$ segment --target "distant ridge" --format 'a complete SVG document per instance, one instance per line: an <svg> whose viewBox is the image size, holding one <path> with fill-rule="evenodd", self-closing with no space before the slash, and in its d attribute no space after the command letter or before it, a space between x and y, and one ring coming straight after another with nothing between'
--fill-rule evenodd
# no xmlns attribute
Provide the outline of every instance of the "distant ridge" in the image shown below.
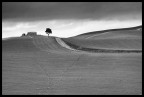
<svg viewBox="0 0 144 97"><path fill-rule="evenodd" d="M142 49L142 36L141 38L142 30L142 25L138 26L126 28L112 29L111 29L99 31L96 31L84 33L73 37L67 38L62 38L63 41L72 48L78 50L86 51L91 52L96 52L113 53L140 53L142 52L141 47Z"/></svg>
<svg viewBox="0 0 144 97"><path fill-rule="evenodd" d="M122 28L114 29L110 29L98 31L95 31L84 33L76 36L86 35L93 34L95 33L98 34L104 33L110 31L118 31L125 30L129 30L142 29L142 25L133 27L126 28Z"/></svg>

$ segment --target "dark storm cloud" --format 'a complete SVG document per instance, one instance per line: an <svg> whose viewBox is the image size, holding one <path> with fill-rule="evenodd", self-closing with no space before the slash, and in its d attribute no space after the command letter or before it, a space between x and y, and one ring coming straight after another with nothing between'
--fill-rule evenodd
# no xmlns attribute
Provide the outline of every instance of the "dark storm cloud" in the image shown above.
<svg viewBox="0 0 144 97"><path fill-rule="evenodd" d="M3 20L7 20L26 21L36 21L41 20L60 19L95 19L104 18L108 16L120 15L135 14L140 14L141 16L142 4L141 2L3 2L2 5L2 18Z"/></svg>

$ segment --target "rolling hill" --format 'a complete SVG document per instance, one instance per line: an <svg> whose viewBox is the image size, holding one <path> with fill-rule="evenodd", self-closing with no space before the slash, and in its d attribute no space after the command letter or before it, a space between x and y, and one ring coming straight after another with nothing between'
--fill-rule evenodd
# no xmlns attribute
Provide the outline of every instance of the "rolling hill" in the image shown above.
<svg viewBox="0 0 144 97"><path fill-rule="evenodd" d="M141 29L142 29L140 25L139 27L128 28L120 29L107 30L95 32L93 32L82 34L74 37L66 38L61 39L66 42L68 44L74 45L78 47L76 48L85 48L98 49L121 50L142 50L142 30L138 30Z"/></svg>
<svg viewBox="0 0 144 97"><path fill-rule="evenodd" d="M128 31L128 37L118 38L113 38L123 34L123 35L127 32L124 30L126 32L115 31L115 34L112 32L100 34L102 38L96 39L97 36L92 36L96 34L79 35L79 36L68 38L48 37L44 36L28 37L18 37L2 40L2 94L5 95L142 95L142 53L104 53L106 52L100 53L91 53L87 52L82 49L78 50L72 50L68 48L73 46L64 44L62 44L68 42L75 46L87 48L93 49L92 48L96 49L98 48L107 50L112 49L126 49L141 50L141 36L133 31L131 31L135 34L131 35ZM106 38L106 34L107 35L110 36ZM110 37L111 35L115 35L112 37Z"/></svg>

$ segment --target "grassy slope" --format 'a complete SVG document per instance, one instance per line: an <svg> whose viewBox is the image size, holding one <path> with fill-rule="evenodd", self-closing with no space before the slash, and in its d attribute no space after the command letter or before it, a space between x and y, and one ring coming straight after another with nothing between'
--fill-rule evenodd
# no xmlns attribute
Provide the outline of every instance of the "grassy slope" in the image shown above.
<svg viewBox="0 0 144 97"><path fill-rule="evenodd" d="M85 54L79 53L72 51L68 51L63 48L53 40L55 38L38 37L33 38L18 38L7 40L2 41L2 94L6 95L7 94L34 94L32 95L39 94L68 94L85 94L92 95L90 94L102 95L106 95L111 94L109 95L120 94L131 94L129 95L137 94L141 94L142 88L141 89L142 80L141 76L142 70L141 71L142 65L142 59L141 54L117 54L119 55L113 54Z"/></svg>
<svg viewBox="0 0 144 97"><path fill-rule="evenodd" d="M132 34L136 35L139 34L134 32L138 31L136 32L142 32L142 27L143 26L135 26L137 27L126 28L114 29L110 29L106 30L98 31L89 32L75 36L74 38L85 38L90 36L99 35L103 34L107 32L118 32L119 34L119 31L122 35L123 31L125 35L128 31L128 35L130 30L131 34L132 36ZM141 30L137 30L140 29L141 29ZM138 33L141 34L143 33ZM72 36L72 38L73 38L73 37Z"/></svg>
<svg viewBox="0 0 144 97"><path fill-rule="evenodd" d="M63 38L64 41L78 46L81 47L85 48L100 49L109 49L126 50L141 50L142 48L142 32L141 30L133 29L129 30L129 29L127 30L118 30L114 31L112 30L100 33L97 34L96 32L94 33L89 33L82 35L84 34L75 37L67 38Z"/></svg>

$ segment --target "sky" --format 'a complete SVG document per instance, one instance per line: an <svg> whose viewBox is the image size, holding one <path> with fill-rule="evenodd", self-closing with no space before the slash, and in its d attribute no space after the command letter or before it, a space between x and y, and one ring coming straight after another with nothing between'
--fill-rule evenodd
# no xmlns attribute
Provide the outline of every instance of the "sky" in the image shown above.
<svg viewBox="0 0 144 97"><path fill-rule="evenodd" d="M39 34L43 35L47 35L45 32L46 28L51 28L52 32L51 36L62 37L70 37L89 32L94 31L96 31L108 29L121 28L132 27L142 25L142 3L140 2L2 2L2 38L13 37L22 35L22 33L32 32L33 31L38 33Z"/></svg>

